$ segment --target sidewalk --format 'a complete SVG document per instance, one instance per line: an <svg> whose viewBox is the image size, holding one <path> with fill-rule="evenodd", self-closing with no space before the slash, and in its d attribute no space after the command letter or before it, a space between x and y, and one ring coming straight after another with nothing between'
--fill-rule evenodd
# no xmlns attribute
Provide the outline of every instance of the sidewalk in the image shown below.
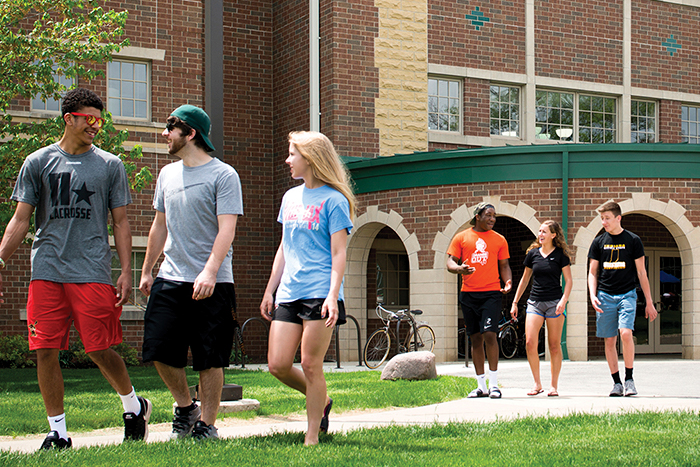
<svg viewBox="0 0 700 467"><path fill-rule="evenodd" d="M366 413L358 415L331 415L330 432L338 432L394 424L427 424L466 421L485 422L531 416L555 417L575 413L602 413L607 412L685 410L700 412L700 362L668 358L638 359L635 364L635 379L639 396L615 398L607 397L613 385L606 362L602 360L583 362L564 362L559 387L559 397L546 397L550 367L548 362L541 362L541 373L545 393L533 397L525 395L534 383L526 360L507 360L499 362L499 381L503 395L501 400L479 399L465 399L415 408ZM289 431L306 431L306 421L252 423L248 421L235 419L218 429L220 437L243 437ZM73 447L121 443L123 435L120 428L72 435ZM35 452L46 434L0 442L0 450ZM463 363L438 364L438 374L471 377L475 376L473 367L466 368ZM170 429L170 424L152 426L148 442L159 442L167 440ZM337 370L334 365L326 365L326 372L357 371L356 364L349 363Z"/></svg>

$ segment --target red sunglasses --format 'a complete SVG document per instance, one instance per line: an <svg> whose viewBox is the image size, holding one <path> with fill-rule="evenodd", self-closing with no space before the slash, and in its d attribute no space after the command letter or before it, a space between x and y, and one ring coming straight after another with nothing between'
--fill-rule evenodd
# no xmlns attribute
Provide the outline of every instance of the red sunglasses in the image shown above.
<svg viewBox="0 0 700 467"><path fill-rule="evenodd" d="M93 126L96 122L97 123L97 127L101 129L103 126L105 121L104 119L100 117L96 117L93 115L83 113L71 112L70 114L74 116L81 116L85 117L87 125Z"/></svg>

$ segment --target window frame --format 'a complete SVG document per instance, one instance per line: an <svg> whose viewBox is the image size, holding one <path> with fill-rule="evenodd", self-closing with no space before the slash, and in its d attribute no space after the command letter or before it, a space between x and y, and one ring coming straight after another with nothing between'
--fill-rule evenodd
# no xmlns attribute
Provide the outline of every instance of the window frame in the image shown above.
<svg viewBox="0 0 700 467"><path fill-rule="evenodd" d="M394 311L410 307L410 266L407 253L403 252L384 250L376 250L377 284L377 302L384 304L385 308ZM395 257L396 270L387 266L392 263L388 260L390 256ZM389 303L388 300L390 296L389 289L392 294L397 297L397 303ZM382 271L381 266L383 257L387 257L386 266ZM402 291L405 297L406 303L402 302ZM389 275L394 275L393 280L390 280ZM402 263L407 268L401 269ZM380 284L380 280L384 280L384 284ZM379 296L381 290L383 296Z"/></svg>
<svg viewBox="0 0 700 467"><path fill-rule="evenodd" d="M535 141L552 144L552 142L563 143L598 144L613 144L618 142L620 138L620 108L619 101L621 96L582 91L553 89L544 87L535 89L535 136ZM607 130L605 126L601 127L604 133L604 138L603 142L581 141L582 129L594 130L599 128L593 126L593 115L601 115L605 125L607 115L611 115L612 128ZM542 107L539 103L541 92L547 93L545 109L559 110L559 123L537 120ZM572 133L568 136L565 132L557 133L558 138L540 137L545 134L545 130L537 131L541 126L550 127L558 127L553 131L571 129ZM586 97L593 99L602 99L603 111L594 108L591 104L589 109L583 108L581 100ZM561 95L569 95L573 97L572 108L564 107L561 103ZM572 123L562 123L562 110L570 111L572 116ZM550 93L559 95L560 106L550 105ZM610 100L615 104L613 113L606 111L605 104ZM583 113L590 115L591 119L590 123L582 122L581 118ZM607 141L605 131L612 131L612 141ZM556 99L551 102L556 103Z"/></svg>
<svg viewBox="0 0 700 467"><path fill-rule="evenodd" d="M37 113L55 115L61 115L62 98L57 101L52 98L48 98L47 101L43 101L35 96L30 99L29 108L31 113ZM63 97L70 89L74 88L77 82L77 78L68 78L59 75L54 71L53 75L54 81L64 85L67 89L60 93ZM58 104L58 109L54 110L47 108L50 102L54 102ZM43 103L43 108L38 108L34 106L36 102ZM54 65L54 70L58 67Z"/></svg>
<svg viewBox="0 0 700 467"><path fill-rule="evenodd" d="M427 109L428 119L428 131L433 131L448 134L462 134L463 123L464 119L463 112L463 79L451 77L428 75ZM446 113L440 111L440 99L448 99L448 106L450 100L456 100L458 107L455 113ZM452 117L458 119L455 129L450 129L450 123L448 123L448 129L440 129L440 121L441 115L445 115L449 118ZM448 93L446 97L440 95L440 81L448 83L447 89ZM438 101L436 112L431 111L431 98L436 98ZM431 81L437 81L437 94L431 94ZM431 114L437 114L437 128L431 128L431 119L434 118ZM457 84L456 96L452 96L450 83ZM452 108L448 107L448 112Z"/></svg>
<svg viewBox="0 0 700 467"><path fill-rule="evenodd" d="M133 287L132 294L124 308L132 310L144 310L149 299L139 290L138 285L140 281L143 263L145 259L146 247L132 247L131 257L132 275L132 283ZM117 278L121 275L121 267L116 248L112 244L111 249L111 274L112 284L116 287Z"/></svg>
<svg viewBox="0 0 700 467"><path fill-rule="evenodd" d="M630 108L630 141L633 143L653 143L658 141L658 115L659 105L657 101L644 99L636 99L632 98ZM647 119L652 119L654 123L654 127L653 132L636 130L634 129L635 123L635 118L638 119L642 118ZM642 103L648 107L649 103L654 105L654 115L650 117L647 109L647 115L641 116L638 111L636 115L634 111L635 104L639 105ZM647 137L645 141L640 141L633 136L636 134L643 134L647 135L651 134L653 136L653 140L649 141Z"/></svg>
<svg viewBox="0 0 700 467"><path fill-rule="evenodd" d="M700 105L681 104L681 142L692 144L700 144ZM691 137L690 132L691 125L694 125L695 131L695 135ZM695 119L691 120L690 118L691 114L691 109L695 114ZM684 109L687 109L687 115L684 120Z"/></svg>
<svg viewBox="0 0 700 467"><path fill-rule="evenodd" d="M522 86L496 82L489 83L489 137L497 137L522 139L523 120L522 119L523 115L522 111L523 105L523 91ZM492 99L494 86L499 88L498 96L501 97L501 88L507 88L509 92L509 98L507 102L499 100L495 103L499 105L499 113L496 119L499 123L499 133L492 133L492 127L494 118L492 112L494 103ZM514 88L518 91L517 102L517 109L518 115L517 120L512 118L512 110L513 102L510 94ZM509 126L508 133L512 133L513 122L517 122L516 134L504 134L501 130L503 121L509 121ZM501 107L506 104L511 108L508 119L501 118L503 111Z"/></svg>
<svg viewBox="0 0 700 467"><path fill-rule="evenodd" d="M106 107L114 119L143 122L152 120L152 64L150 60L143 60L124 57L115 57L112 61L107 64L106 83L107 90ZM145 80L137 80L134 71L131 79L123 78L122 63L134 65L145 65ZM134 116L125 116L122 114L124 100L134 102ZM128 82L133 83L132 90L132 97L126 97L122 96L122 82ZM146 95L145 99L136 99L136 83L145 83L145 87ZM136 116L136 102L144 102L146 107L146 116ZM111 75L112 65L120 63L120 73L118 78ZM119 95L115 97L112 85L113 80L119 82ZM117 99L119 102L119 113L115 113L114 103Z"/></svg>

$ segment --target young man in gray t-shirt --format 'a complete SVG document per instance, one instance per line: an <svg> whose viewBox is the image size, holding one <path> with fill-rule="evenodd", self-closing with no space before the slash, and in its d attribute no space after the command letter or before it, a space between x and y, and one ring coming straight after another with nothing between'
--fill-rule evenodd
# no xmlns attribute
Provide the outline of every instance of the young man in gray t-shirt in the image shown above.
<svg viewBox="0 0 700 467"><path fill-rule="evenodd" d="M61 105L65 129L62 139L29 155L21 168L12 197L17 206L0 245L0 269L5 268L5 262L17 249L28 232L31 216L35 213L36 232L31 251L32 270L27 307L30 350L37 350L37 375L51 430L42 444L41 449L61 449L71 447L72 442L67 433L63 400L64 386L58 357L59 351L67 349L71 321L75 324L87 353L121 397L124 410L125 439L146 439L148 421L152 407L150 401L135 394L124 361L110 346L123 342L120 318L123 304L127 302L132 290L131 265L131 237L126 207L131 201L126 173L122 162L115 156L92 145L93 139L102 126L101 112L103 104L99 97L89 90L79 88L66 94ZM108 217L111 212L115 245L122 269L115 291L111 278L111 251L108 240Z"/></svg>
<svg viewBox="0 0 700 467"><path fill-rule="evenodd" d="M154 200L155 216L149 235L147 251L142 270L140 289L149 299L145 317L143 361L153 361L161 377L171 392L177 404L173 421L172 438L183 438L190 435L198 439L219 437L215 424L223 383L223 368L228 366L233 342L233 320L231 311L236 309L232 270L232 245L238 216L243 214L241 187L238 175L232 167L209 155L214 149L209 139L210 118L202 109L191 105L184 105L172 111L162 135L167 139L169 153L181 159L164 167L159 174ZM199 392L201 408L191 399L184 368L187 364L188 348L192 353L192 367L200 376ZM157 279L153 280L152 271L162 251L164 256Z"/></svg>

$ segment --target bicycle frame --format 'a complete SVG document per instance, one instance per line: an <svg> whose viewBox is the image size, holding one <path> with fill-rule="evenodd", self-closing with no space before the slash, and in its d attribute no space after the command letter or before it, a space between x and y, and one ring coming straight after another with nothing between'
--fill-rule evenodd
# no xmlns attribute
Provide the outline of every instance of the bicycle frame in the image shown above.
<svg viewBox="0 0 700 467"><path fill-rule="evenodd" d="M396 341L396 354L403 353L400 347L401 346L399 330L402 321L408 321L411 326L415 349L418 349L418 340L417 323L408 309L399 310L395 312L386 309L379 303L375 311L377 315L384 323L384 328ZM396 320L396 332L392 331L390 323ZM381 313L382 312L386 313L388 317L384 318ZM409 342L405 342L405 347L408 349Z"/></svg>

